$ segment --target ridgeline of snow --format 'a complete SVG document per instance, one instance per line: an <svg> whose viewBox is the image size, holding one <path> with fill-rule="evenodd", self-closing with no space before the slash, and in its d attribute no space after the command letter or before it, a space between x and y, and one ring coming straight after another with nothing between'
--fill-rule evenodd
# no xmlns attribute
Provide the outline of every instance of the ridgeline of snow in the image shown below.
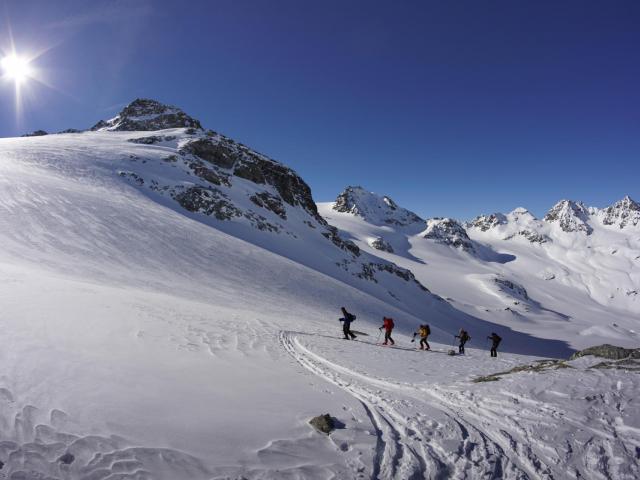
<svg viewBox="0 0 640 480"><path fill-rule="evenodd" d="M549 356L567 357L572 351L562 339L577 347L604 338L629 345L636 341L623 308L616 328L594 319L608 310L588 293L575 294L590 271L564 272L565 286L542 289L561 266L578 268L580 257L567 266L550 255L572 252L570 245L545 253L548 246L559 246L558 227L515 212L484 232L491 242L466 227L476 253L424 238L425 223L385 199L367 218L316 206L307 183L288 167L207 129L179 109L139 99L93 131L0 140L0 322L0 476L12 478L88 479L92 478L149 479L514 478L596 474L605 478L636 478L639 473L632 447L639 448L638 379L624 364L602 367L590 356L534 373L527 371L504 374L496 384L472 381ZM627 238L626 257L632 249L627 225L597 226L582 242ZM382 315L396 319L396 349L376 346ZM340 305L356 314L357 343L341 340ZM425 321L432 325L431 352L417 352L410 334ZM340 427L328 437L307 425L310 418L329 411ZM472 332L466 356L446 355L460 326ZM548 234L553 241L532 244L523 237L502 238L525 227ZM505 338L497 359L489 358L484 338L493 330ZM438 295L448 290L455 293L450 303ZM630 217L615 211L616 221Z"/></svg>

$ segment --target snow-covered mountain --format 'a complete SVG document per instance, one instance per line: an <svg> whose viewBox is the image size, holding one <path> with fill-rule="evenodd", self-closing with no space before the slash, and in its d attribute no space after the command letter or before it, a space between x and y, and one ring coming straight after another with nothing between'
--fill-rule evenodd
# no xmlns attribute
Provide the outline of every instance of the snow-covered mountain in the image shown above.
<svg viewBox="0 0 640 480"><path fill-rule="evenodd" d="M605 209L586 208L582 203L565 200L559 202L540 220L522 207L511 212L482 215L464 224L453 219L429 219L422 231L407 231L367 220L365 216L354 214L361 208L356 204L347 210L336 207L340 202L319 205L321 214L361 248L412 271L418 280L435 293L447 299L457 308L477 317L535 335L565 340L577 348L600 342L610 342L636 346L640 339L637 319L640 312L640 243L637 202L626 198ZM392 248L376 249L371 238Z"/></svg>
<svg viewBox="0 0 640 480"><path fill-rule="evenodd" d="M401 227L411 226L417 224L423 224L424 220L414 213L410 211L398 206L390 197L378 195L367 191L363 188L358 186L349 186L338 196L333 207L335 211L357 215L370 223L381 225L391 225Z"/></svg>
<svg viewBox="0 0 640 480"><path fill-rule="evenodd" d="M564 362L531 363L548 356L567 358L573 349L605 340L626 345L637 343L633 294L608 299L609 287L638 283L633 203L621 204L606 214L589 208L587 221L594 232L566 232L555 222L540 221L524 210L477 220L478 228L450 219L423 220L390 200L353 188L335 205L316 205L306 182L287 166L205 127L180 109L151 100L136 100L115 117L86 131L0 140L0 343L0 478L117 479L525 478L599 475L605 478L636 478L639 472L631 446L639 443L637 388L635 363L602 362L590 357ZM384 349L375 342L383 315L394 317L396 348ZM431 353L415 351L410 334L424 321L432 325ZM356 314L357 343L341 340L340 306ZM338 427L329 437L312 430L308 419L329 411ZM472 332L466 356L446 355L460 326ZM494 330L504 338L497 360L483 350L484 338ZM598 284L594 272L608 272Z"/></svg>
<svg viewBox="0 0 640 480"><path fill-rule="evenodd" d="M416 282L411 272L392 263L361 251L354 243L344 239L319 215L309 187L292 169L212 130L203 130L199 122L178 108L147 99L137 99L112 120L98 122L92 129L101 139L108 132L109 139L118 138L124 145L116 149L125 154L125 161L119 163L118 174L136 188L156 199L161 197L192 214L193 218L342 280L348 281L375 295L389 297L390 301L415 313L431 304L434 300L424 286ZM131 131L153 131L149 134L127 133ZM318 252L313 257L307 253L311 250ZM132 149L129 144L142 146ZM155 133L161 128L162 134Z"/></svg>

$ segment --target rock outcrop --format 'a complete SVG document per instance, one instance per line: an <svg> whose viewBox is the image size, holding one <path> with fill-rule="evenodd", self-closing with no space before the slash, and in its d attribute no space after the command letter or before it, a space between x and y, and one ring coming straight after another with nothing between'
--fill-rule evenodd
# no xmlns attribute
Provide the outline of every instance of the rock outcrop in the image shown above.
<svg viewBox="0 0 640 480"><path fill-rule="evenodd" d="M422 236L427 239L435 241L437 243L454 247L469 252L475 251L474 245L463 226L456 220L449 218L435 218L427 220L427 229L423 232Z"/></svg>
<svg viewBox="0 0 640 480"><path fill-rule="evenodd" d="M465 225L469 228L476 228L481 231L485 232L498 226L503 225L507 223L507 218L504 214L500 213L494 213L487 215L480 215Z"/></svg>
<svg viewBox="0 0 640 480"><path fill-rule="evenodd" d="M517 283L507 279L500 277L495 277L494 281L498 288L510 296L518 298L526 301L530 300L528 294L525 288L521 285Z"/></svg>
<svg viewBox="0 0 640 480"><path fill-rule="evenodd" d="M569 358L572 360L585 356L590 355L602 358L614 360L619 360L629 358L640 359L640 348L634 349L629 349L608 344L602 344L604 345L595 346L576 352Z"/></svg>
<svg viewBox="0 0 640 480"><path fill-rule="evenodd" d="M148 99L137 99L128 105L115 117L109 120L102 120L91 128L92 131L108 130L111 131L154 131L175 128L185 128L202 129L201 125L199 121L189 116L183 111L177 107L166 105L154 100Z"/></svg>
<svg viewBox="0 0 640 480"><path fill-rule="evenodd" d="M309 422L315 429L322 433L329 435L336 428L334 419L327 413L327 414L322 415L312 418Z"/></svg>
<svg viewBox="0 0 640 480"><path fill-rule="evenodd" d="M380 237L374 239L370 242L370 246L378 250L390 253L394 253L393 246L392 248L391 244Z"/></svg>
<svg viewBox="0 0 640 480"><path fill-rule="evenodd" d="M22 137L32 137L45 136L49 134L46 131L42 130L36 130L36 131L22 135Z"/></svg>

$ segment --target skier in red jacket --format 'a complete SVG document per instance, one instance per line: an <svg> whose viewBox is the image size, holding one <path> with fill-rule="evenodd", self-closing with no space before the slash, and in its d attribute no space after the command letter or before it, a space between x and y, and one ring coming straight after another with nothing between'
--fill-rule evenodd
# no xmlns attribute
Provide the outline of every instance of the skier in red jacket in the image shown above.
<svg viewBox="0 0 640 480"><path fill-rule="evenodd" d="M391 338L391 334L394 327L394 323L392 318L383 317L383 323L382 327L379 328L379 330L385 329L385 339L383 345L387 345L389 341L390 343L391 341L391 346L395 344L394 340Z"/></svg>

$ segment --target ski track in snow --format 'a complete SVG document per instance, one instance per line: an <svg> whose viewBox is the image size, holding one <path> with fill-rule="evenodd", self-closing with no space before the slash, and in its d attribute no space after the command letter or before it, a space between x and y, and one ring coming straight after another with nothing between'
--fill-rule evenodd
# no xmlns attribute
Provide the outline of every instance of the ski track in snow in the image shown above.
<svg viewBox="0 0 640 480"><path fill-rule="evenodd" d="M625 428L621 417L615 417L594 409L585 416L584 410L577 408L573 412L562 404L554 404L535 397L546 389L528 392L509 391L500 383L495 391L471 392L465 384L428 385L392 381L360 373L326 358L311 350L296 333L284 331L279 334L282 346L305 369L344 390L360 402L378 438L370 478L392 479L499 478L519 479L532 478L579 478L632 479L640 476L640 467L630 459L638 458L638 430L634 427ZM633 386L626 401L621 393L605 402L614 405L615 412L624 410L621 401L633 412L638 412L637 403L631 404L634 393ZM558 379L558 384L546 390L547 394L562 399L569 395L557 390L567 387Z"/></svg>
<svg viewBox="0 0 640 480"><path fill-rule="evenodd" d="M476 475L488 478L502 478L505 471L512 471L510 478L526 478L524 472L508 458L500 459L506 454L500 445L469 423L456 418L441 406L428 405L428 409L423 409L425 392L408 384L393 383L368 377L331 362L305 348L291 332L282 332L280 338L283 347L306 369L350 393L360 401L375 429L378 439L371 478L397 479L446 478L465 478L464 472L472 467ZM407 409L422 411L429 410L429 417L439 418L439 421L429 420L424 415L406 416L403 411ZM458 441L462 441L455 449L445 448L439 441ZM402 399L385 400L385 392Z"/></svg>

